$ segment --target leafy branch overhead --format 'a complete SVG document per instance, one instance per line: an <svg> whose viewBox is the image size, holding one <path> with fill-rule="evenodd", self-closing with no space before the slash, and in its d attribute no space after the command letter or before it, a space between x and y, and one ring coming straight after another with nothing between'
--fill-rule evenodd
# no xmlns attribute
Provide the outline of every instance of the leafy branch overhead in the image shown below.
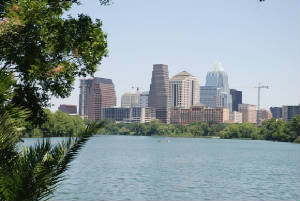
<svg viewBox="0 0 300 201"><path fill-rule="evenodd" d="M102 23L99 19L93 20L88 15L80 14L76 17L69 16L65 18L61 16L70 9L72 5L81 3L77 0L14 0L8 1L0 0L0 69L14 73L19 80L15 87L16 89L16 94L13 100L15 104L26 107L32 111L32 118L37 121L43 114L43 108L49 105L49 101L52 96L64 98L69 96L76 76L82 76L93 75L97 69L97 65L101 64L102 58L108 55L106 34L102 31ZM107 0L100 0L100 4L106 5L111 2Z"/></svg>

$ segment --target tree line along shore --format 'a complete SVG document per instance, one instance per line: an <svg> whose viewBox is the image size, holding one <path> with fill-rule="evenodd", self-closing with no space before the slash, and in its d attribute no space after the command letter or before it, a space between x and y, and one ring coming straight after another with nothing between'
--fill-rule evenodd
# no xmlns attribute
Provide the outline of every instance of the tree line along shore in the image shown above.
<svg viewBox="0 0 300 201"><path fill-rule="evenodd" d="M217 124L213 122L198 122L187 125L171 124L162 124L159 120L155 120L149 123L132 123L128 124L124 123L117 123L111 120L106 120L106 126L97 133L104 135L121 135L144 136L158 136L181 137L218 137L224 139L231 139L238 138L258 140L266 140L286 142L291 142L300 143L300 127L299 116L295 116L291 122L285 122L279 119L271 119L263 121L259 126L249 123L221 124ZM45 111L48 120L40 126L36 128L28 122L23 125L22 137L64 137L75 136L82 131L89 122L84 120L78 115L71 116L60 111L53 113L48 110Z"/></svg>

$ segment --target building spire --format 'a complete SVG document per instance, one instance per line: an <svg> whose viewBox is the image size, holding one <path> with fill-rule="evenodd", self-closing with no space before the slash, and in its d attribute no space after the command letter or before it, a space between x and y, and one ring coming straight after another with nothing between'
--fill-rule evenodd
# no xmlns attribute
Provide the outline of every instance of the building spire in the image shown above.
<svg viewBox="0 0 300 201"><path fill-rule="evenodd" d="M211 72L212 71L224 71L224 70L223 66L221 62L215 62L213 65Z"/></svg>

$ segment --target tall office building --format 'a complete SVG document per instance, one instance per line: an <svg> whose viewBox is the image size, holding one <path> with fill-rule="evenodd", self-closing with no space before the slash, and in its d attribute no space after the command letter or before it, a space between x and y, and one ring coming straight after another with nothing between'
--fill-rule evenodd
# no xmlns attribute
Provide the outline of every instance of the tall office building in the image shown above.
<svg viewBox="0 0 300 201"><path fill-rule="evenodd" d="M282 107L270 107L270 110L272 114L272 117L278 119L282 118Z"/></svg>
<svg viewBox="0 0 300 201"><path fill-rule="evenodd" d="M222 63L218 62L214 64L212 69L207 73L206 80L206 86L210 86L218 88L220 88L220 106L222 107L229 108L231 112L232 110L232 99L229 88L228 81L228 76L221 64Z"/></svg>
<svg viewBox="0 0 300 201"><path fill-rule="evenodd" d="M147 91L143 92L140 94L140 107L148 107L149 92Z"/></svg>
<svg viewBox="0 0 300 201"><path fill-rule="evenodd" d="M84 116L82 117L87 118L95 121L100 120L101 120L101 112L102 108L111 107L116 106L116 97L115 92L114 85L111 79L102 78L94 77L96 78L84 79L80 80L80 84L79 107L79 115Z"/></svg>
<svg viewBox="0 0 300 201"><path fill-rule="evenodd" d="M286 105L282 106L282 116L284 121L291 121L295 115L299 115L300 113L300 103L298 106Z"/></svg>
<svg viewBox="0 0 300 201"><path fill-rule="evenodd" d="M242 91L239 91L234 89L230 89L230 93L232 97L232 111L238 111L238 104L242 104Z"/></svg>
<svg viewBox="0 0 300 201"><path fill-rule="evenodd" d="M213 86L200 86L200 103L206 106L211 107L220 107L221 105L221 89Z"/></svg>
<svg viewBox="0 0 300 201"><path fill-rule="evenodd" d="M185 71L179 73L170 79L169 85L170 87L170 95L171 107L190 108L191 106L199 104L199 83L196 77Z"/></svg>
<svg viewBox="0 0 300 201"><path fill-rule="evenodd" d="M93 81L93 79L81 79L80 82L80 87L79 102L79 106L78 111L79 115L85 118L89 117L88 116L88 106L90 101L91 93L91 89Z"/></svg>
<svg viewBox="0 0 300 201"><path fill-rule="evenodd" d="M240 112L242 113L242 117L243 121L241 122L245 123L247 122L250 123L256 123L257 119L257 114L256 105L246 104L240 104L238 105L239 109L239 113Z"/></svg>
<svg viewBox="0 0 300 201"><path fill-rule="evenodd" d="M170 109L169 88L169 83L168 66L163 64L155 64L157 65L153 65L152 77L150 86L149 97L148 103L149 107L155 108L156 112L156 119L160 120L164 123L169 123L170 121Z"/></svg>
<svg viewBox="0 0 300 201"><path fill-rule="evenodd" d="M136 92L138 93L124 93L121 97L121 107L139 107L140 105L140 93Z"/></svg>

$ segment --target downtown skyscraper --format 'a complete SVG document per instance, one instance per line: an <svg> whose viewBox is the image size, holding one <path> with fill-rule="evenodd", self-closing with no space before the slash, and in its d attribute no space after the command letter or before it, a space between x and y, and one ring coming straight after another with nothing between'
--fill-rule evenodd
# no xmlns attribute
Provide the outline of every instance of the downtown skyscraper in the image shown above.
<svg viewBox="0 0 300 201"><path fill-rule="evenodd" d="M222 63L218 62L214 64L212 69L207 73L206 80L206 84L204 88L201 89L204 89L205 87L216 88L216 89L219 88L220 90L220 97L218 97L216 98L220 100L219 105L221 107L229 108L231 112L232 110L232 98L230 92L228 81L228 76L221 64ZM200 93L200 102L203 103L201 100L203 93L201 95L201 90ZM217 91L219 90L215 90L213 91ZM217 99L216 102L218 102Z"/></svg>
<svg viewBox="0 0 300 201"><path fill-rule="evenodd" d="M101 120L101 113L103 108L111 107L116 106L116 97L114 85L111 79L101 78L95 77L93 78L80 80L80 84L79 107L79 115L84 117L95 121L100 120Z"/></svg>
<svg viewBox="0 0 300 201"><path fill-rule="evenodd" d="M190 108L191 106L199 104L199 97L200 99L199 92L199 83L196 77L185 71L183 71L171 78L169 83L170 85L170 93L171 107Z"/></svg>
<svg viewBox="0 0 300 201"><path fill-rule="evenodd" d="M230 93L232 97L232 111L238 111L238 105L241 104L242 104L242 91L239 91L235 89L230 89Z"/></svg>
<svg viewBox="0 0 300 201"><path fill-rule="evenodd" d="M155 108L156 112L156 119L159 119L161 122L166 123L170 123L170 107L169 86L169 79L168 66L163 64L156 64L154 65L153 66L152 77L150 86L149 97L148 103L149 107Z"/></svg>

